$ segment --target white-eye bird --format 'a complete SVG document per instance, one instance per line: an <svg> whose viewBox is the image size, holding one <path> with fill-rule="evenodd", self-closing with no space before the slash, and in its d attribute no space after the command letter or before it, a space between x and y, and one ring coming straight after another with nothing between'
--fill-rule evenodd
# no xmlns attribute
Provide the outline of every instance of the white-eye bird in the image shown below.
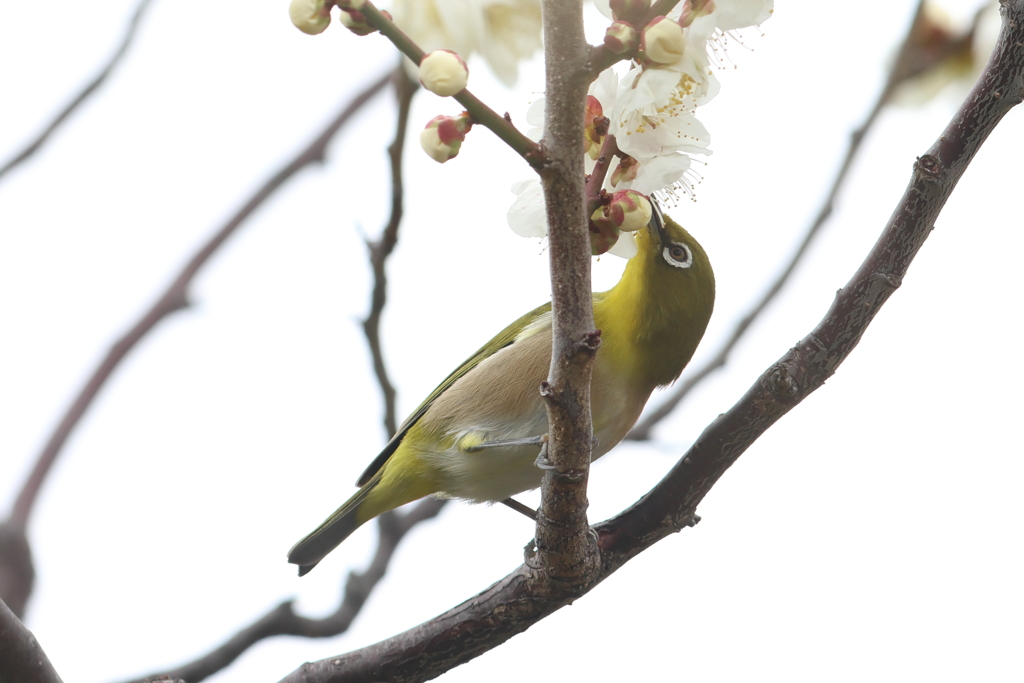
<svg viewBox="0 0 1024 683"><path fill-rule="evenodd" d="M413 413L356 482L359 490L324 522L291 549L287 559L304 575L361 525L384 512L429 495L458 498L476 502L497 502L540 486L544 471L536 465L541 438L547 431L547 418L539 387L548 376L552 345L551 303L545 304L518 319L487 343L444 380ZM627 263L620 281L610 291L593 294L593 319L602 336L592 373L591 402L594 437L592 459L599 458L620 442L637 420L654 388L675 381L691 358L707 326L713 308L715 284L711 266L704 250L680 225L662 216L655 206L649 226L637 232L638 253Z"/></svg>

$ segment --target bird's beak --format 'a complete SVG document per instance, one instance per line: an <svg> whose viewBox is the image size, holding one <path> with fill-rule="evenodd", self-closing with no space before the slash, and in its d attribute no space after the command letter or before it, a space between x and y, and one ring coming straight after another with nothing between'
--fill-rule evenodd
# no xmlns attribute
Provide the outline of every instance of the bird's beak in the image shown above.
<svg viewBox="0 0 1024 683"><path fill-rule="evenodd" d="M669 241L665 228L665 224L664 217L656 200L651 196L650 201L652 208L652 214L647 227L658 241L658 242L666 247Z"/></svg>

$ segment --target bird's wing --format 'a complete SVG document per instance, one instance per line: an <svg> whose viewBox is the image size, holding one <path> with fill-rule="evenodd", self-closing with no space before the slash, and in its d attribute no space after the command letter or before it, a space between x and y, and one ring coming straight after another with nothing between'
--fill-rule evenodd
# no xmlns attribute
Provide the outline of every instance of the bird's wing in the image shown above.
<svg viewBox="0 0 1024 683"><path fill-rule="evenodd" d="M357 486L364 486L382 467L399 446L412 426L425 414L435 400L439 396L465 375L486 359L498 351L514 343L529 326L551 310L550 301L526 314L509 325L466 360L439 385L431 393L404 422L395 435L361 475L357 482Z"/></svg>

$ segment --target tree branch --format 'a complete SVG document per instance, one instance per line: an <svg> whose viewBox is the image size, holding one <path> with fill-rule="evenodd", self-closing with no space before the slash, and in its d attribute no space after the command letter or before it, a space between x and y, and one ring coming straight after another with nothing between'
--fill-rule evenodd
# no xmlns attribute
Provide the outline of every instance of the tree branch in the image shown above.
<svg viewBox="0 0 1024 683"><path fill-rule="evenodd" d="M0 179L9 172L36 153L68 117L96 91L113 71L123 58L134 38L144 13L150 4L152 0L140 0L131 19L119 46L102 70L65 107L43 131L19 153L0 168Z"/></svg>
<svg viewBox="0 0 1024 683"><path fill-rule="evenodd" d="M67 410L37 458L33 469L15 501L9 520L5 523L6 531L24 535L31 512L46 477L60 453L65 442L115 369L133 348L164 318L188 306L188 289L193 278L217 250L258 207L289 179L305 166L323 161L327 144L351 117L390 82L390 72L370 84L348 104L305 149L270 179L199 249L145 314L112 347ZM17 566L27 561L31 567L31 559L21 556L9 556L5 554L0 559L3 564ZM18 588L27 596L31 591L30 585Z"/></svg>
<svg viewBox="0 0 1024 683"><path fill-rule="evenodd" d="M391 557L404 536L417 524L435 517L441 510L445 501L427 498L403 516L396 513L380 517L380 533L377 549L370 566L361 573L351 572L346 581L343 599L335 612L321 619L311 619L294 614L292 601L285 601L237 633L221 645L202 657L169 671L134 679L129 683L144 683L154 677L162 676L194 683L198 683L227 667L250 647L267 638L284 635L318 638L332 637L347 631L376 586L386 573Z"/></svg>
<svg viewBox="0 0 1024 683"><path fill-rule="evenodd" d="M889 102L898 86L941 64L948 57L970 45L983 8L978 10L970 29L961 36L936 44L925 23L924 1L920 0L882 89L864 121L851 133L846 153L837 171L830 189L816 216L805 232L803 238L782 270L761 296L735 326L731 334L711 359L698 370L687 374L686 379L654 410L646 414L625 438L636 441L651 440L653 428L676 409L689 393L716 370L726 365L732 351L755 321L781 291L807 252L810 245L833 212L835 203L864 140L876 122L881 111Z"/></svg>
<svg viewBox="0 0 1024 683"><path fill-rule="evenodd" d="M547 0L542 5L546 72L546 92L544 148L551 162L540 171L547 213L552 294L552 355L548 379L540 389L546 403L549 440L544 448L551 467L545 473L541 487L541 504L537 514L536 545L540 566L549 578L572 585L590 582L597 568L596 546L588 531L586 490L592 446L592 426L590 402L591 371L600 340L593 318L591 275L591 252L585 205L585 175L581 150L584 133L584 108L589 81L584 70L589 49L584 38L581 1Z"/></svg>
<svg viewBox="0 0 1024 683"><path fill-rule="evenodd" d="M546 162L539 145L531 140L514 126L509 118L503 117L480 100L466 88L451 97L458 102L471 114L473 122L482 125L490 130L532 166L537 169ZM369 24L375 28L417 66L426 54L415 42L393 23L389 15L385 15L371 2L367 0L359 10Z"/></svg>
<svg viewBox="0 0 1024 683"><path fill-rule="evenodd" d="M0 683L61 683L61 679L53 668L46 655L33 635L2 600L0 600L0 672Z"/></svg>
<svg viewBox="0 0 1024 683"><path fill-rule="evenodd" d="M379 535L377 549L369 567L362 573L350 572L345 584L342 601L334 613L321 619L310 619L294 614L292 601L284 602L238 632L226 642L209 653L187 664L162 674L171 678L197 683L227 667L250 647L264 639L281 635L289 635L315 638L335 636L348 630L375 587L385 574L394 551L403 538L416 524L435 517L445 505L445 500L426 499L404 515L391 511L378 517ZM395 391L388 377L380 344L379 329L380 317L386 303L386 261L396 245L403 212L404 186L402 176L402 159L412 99L419 85L408 78L403 69L397 68L392 75L398 106L395 138L389 148L391 166L392 196L391 214L379 240L367 242L374 278L371 311L362 324L372 356L385 407L384 423L389 437L396 432ZM142 683L147 677L131 682Z"/></svg>
<svg viewBox="0 0 1024 683"><path fill-rule="evenodd" d="M852 351L874 317L900 283L916 253L929 235L935 220L977 150L1004 115L1024 97L1024 0L1003 0L1003 27L997 47L979 82L938 140L914 165L911 183L873 249L813 332L766 371L734 407L713 422L663 480L630 509L596 526L602 563L597 582L579 587L575 594L551 593L530 566L524 565L483 592L442 615L387 640L347 654L306 664L283 679L283 683L337 683L359 681L422 681L430 679L493 648L584 593L655 542L695 522L695 508L721 475L764 431L823 383Z"/></svg>
<svg viewBox="0 0 1024 683"><path fill-rule="evenodd" d="M402 158L412 97L418 89L418 84L409 79L403 68L397 68L393 74L398 105L396 132L394 140L388 149L391 168L392 202L389 220L377 241L366 240L374 281L370 312L363 322L363 328L373 360L374 371L381 389L385 408L384 425L389 439L398 431L395 404L396 394L387 372L381 348L379 332L381 315L387 300L387 283L385 264L398 242L398 232L403 216L403 206L404 190L402 174Z"/></svg>

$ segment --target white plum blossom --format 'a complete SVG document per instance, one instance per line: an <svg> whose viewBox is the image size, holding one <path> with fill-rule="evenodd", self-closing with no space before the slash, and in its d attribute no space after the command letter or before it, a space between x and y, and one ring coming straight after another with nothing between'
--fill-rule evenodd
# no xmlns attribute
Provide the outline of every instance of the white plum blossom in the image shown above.
<svg viewBox="0 0 1024 683"><path fill-rule="evenodd" d="M546 206L540 181L535 178L514 183L511 190L517 196L507 214L508 224L517 235L529 238L544 238L547 234ZM620 233L619 238L607 253L627 259L637 254L637 247L632 232Z"/></svg>
<svg viewBox="0 0 1024 683"><path fill-rule="evenodd" d="M442 49L454 51L467 61L473 53L480 53L500 81L510 86L515 83L518 73L518 62L531 56L541 45L541 17L540 0L395 0L389 8L395 23L426 52ZM405 60L411 76L416 77L416 66Z"/></svg>
<svg viewBox="0 0 1024 683"><path fill-rule="evenodd" d="M710 134L696 116L696 109L716 96L721 86L713 73L712 65L720 63L726 39L738 29L759 25L770 17L773 10L773 0L686 0L658 23L672 22L683 28L682 46L675 40L673 50L658 50L657 59L635 64L621 79L609 68L591 86L590 92L609 121L608 133L614 135L619 151L631 157L617 167L613 165L603 187L609 191L633 190L648 195L673 195L679 189L692 195L692 155L710 156ZM528 236L546 235L546 221L539 181L525 181L512 187L517 197L508 216L510 225L517 234ZM543 134L543 101L543 97L530 107L526 121L534 127L526 132L531 139L539 140ZM588 154L584 159L587 174L594 170L595 143L588 139ZM594 0L599 9L611 18L608 0ZM621 237L609 253L629 251Z"/></svg>

